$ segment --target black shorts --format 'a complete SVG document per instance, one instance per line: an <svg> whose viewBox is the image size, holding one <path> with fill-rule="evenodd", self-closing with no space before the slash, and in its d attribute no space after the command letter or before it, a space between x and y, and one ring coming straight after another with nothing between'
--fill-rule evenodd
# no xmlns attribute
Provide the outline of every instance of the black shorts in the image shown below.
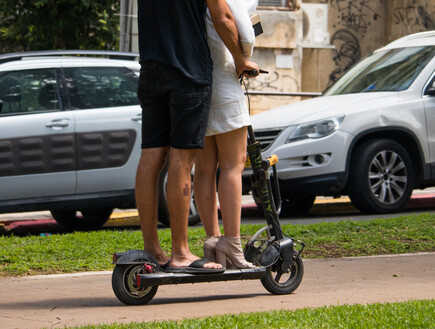
<svg viewBox="0 0 435 329"><path fill-rule="evenodd" d="M141 64L141 69L138 87L138 96L142 109L142 148L148 148L168 146L183 149L194 149L203 148L209 113L211 98L211 85L205 85L197 84L188 79L178 70L170 66L154 61L148 61Z"/></svg>

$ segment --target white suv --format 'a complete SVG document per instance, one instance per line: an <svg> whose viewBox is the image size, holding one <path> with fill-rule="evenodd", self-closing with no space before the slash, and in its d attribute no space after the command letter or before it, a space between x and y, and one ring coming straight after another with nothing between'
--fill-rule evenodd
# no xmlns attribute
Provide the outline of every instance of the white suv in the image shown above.
<svg viewBox="0 0 435 329"><path fill-rule="evenodd" d="M135 61L137 54L113 52L83 51L55 51L8 54L0 55L0 212L16 212L40 210L51 210L53 217L62 225L71 229L91 229L100 227L106 222L114 208L128 208L135 207L134 189L137 164L140 156L141 110L136 93L140 65ZM165 173L160 180L162 186L159 207L159 218L162 223L169 224L167 207L164 195ZM198 222L199 218L194 207L191 208L190 224Z"/></svg>
<svg viewBox="0 0 435 329"><path fill-rule="evenodd" d="M435 31L415 34L399 39L376 51L358 63L344 75L320 97L287 105L252 116L252 123L255 134L262 143L264 155L276 154L279 159L277 166L279 183L283 200L283 211L295 214L304 214L312 207L316 195L331 196L349 195L353 204L362 212L373 213L395 212L403 208L409 199L413 189L435 186ZM249 169L244 174L245 191L249 189Z"/></svg>

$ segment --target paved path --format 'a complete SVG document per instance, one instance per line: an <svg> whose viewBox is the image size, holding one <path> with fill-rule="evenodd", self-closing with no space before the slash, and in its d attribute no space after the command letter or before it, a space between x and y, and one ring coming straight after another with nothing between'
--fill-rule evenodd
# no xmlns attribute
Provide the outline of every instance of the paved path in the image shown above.
<svg viewBox="0 0 435 329"><path fill-rule="evenodd" d="M161 286L150 304L142 306L124 306L116 299L111 288L111 272L86 273L80 275L46 276L0 279L0 325L1 329L20 328L56 328L89 324L176 319L207 316L219 314L285 309L292 310L305 307L318 307L328 305L403 301L413 299L429 299L435 297L435 253L423 253L411 255L383 256L333 259L312 259L304 260L305 274L301 285L292 295L278 296L269 295L258 280L176 285L178 286Z"/></svg>

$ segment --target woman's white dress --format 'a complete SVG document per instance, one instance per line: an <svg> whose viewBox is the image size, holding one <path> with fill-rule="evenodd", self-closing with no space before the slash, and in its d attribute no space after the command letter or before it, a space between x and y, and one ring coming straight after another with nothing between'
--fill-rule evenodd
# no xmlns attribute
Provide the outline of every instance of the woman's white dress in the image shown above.
<svg viewBox="0 0 435 329"><path fill-rule="evenodd" d="M217 33L214 27L209 11L207 10L206 22L208 38L208 42L213 62L213 73L212 98L207 130L206 137L231 131L251 124L248 108L243 90L238 79L232 55L226 47ZM253 46L255 38L254 32L250 21L248 12L245 6L244 0L226 0L233 14L239 31L239 36L242 42L243 51L248 58L252 55Z"/></svg>

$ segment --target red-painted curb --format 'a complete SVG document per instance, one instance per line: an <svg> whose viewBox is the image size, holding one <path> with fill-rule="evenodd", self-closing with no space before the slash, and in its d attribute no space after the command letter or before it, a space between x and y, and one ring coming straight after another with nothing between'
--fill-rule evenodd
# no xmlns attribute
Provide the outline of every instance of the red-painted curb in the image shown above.
<svg viewBox="0 0 435 329"><path fill-rule="evenodd" d="M65 231L54 219L33 219L31 220L7 221L0 223L0 232L2 231L13 233L42 232L47 231L54 232ZM411 198L406 207L407 209L414 208L419 208L435 206L435 194L418 194ZM315 203L313 210L315 210L316 206L328 209L328 211L338 211L345 206L351 205L351 202L343 203L322 203L321 201ZM242 217L261 217L262 215L255 204L243 205L242 212Z"/></svg>
<svg viewBox="0 0 435 329"><path fill-rule="evenodd" d="M435 206L435 194L418 194L420 195L413 196L408 203L406 207L408 208L415 207L428 207Z"/></svg>

